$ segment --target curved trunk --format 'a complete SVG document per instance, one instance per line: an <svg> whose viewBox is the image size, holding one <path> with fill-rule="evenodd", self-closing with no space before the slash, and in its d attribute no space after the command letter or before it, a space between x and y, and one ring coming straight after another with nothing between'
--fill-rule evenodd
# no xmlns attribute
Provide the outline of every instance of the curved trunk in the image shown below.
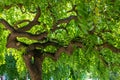
<svg viewBox="0 0 120 80"><path fill-rule="evenodd" d="M34 56L34 63L32 63L31 59L32 61L32 56L30 55L24 55L23 58L25 62L27 68L29 72L30 76L32 80L42 80L42 65L43 59L39 57Z"/></svg>

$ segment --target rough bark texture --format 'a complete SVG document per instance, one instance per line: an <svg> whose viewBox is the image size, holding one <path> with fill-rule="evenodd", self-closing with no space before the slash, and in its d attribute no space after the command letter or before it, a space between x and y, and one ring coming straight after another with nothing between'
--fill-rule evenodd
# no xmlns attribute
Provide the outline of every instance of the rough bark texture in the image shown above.
<svg viewBox="0 0 120 80"><path fill-rule="evenodd" d="M26 47L26 54L24 55L23 56L24 61L29 72L32 80L42 80L42 63L45 57L49 57L53 59L55 62L59 57L62 52L68 53L66 54L71 55L74 49L73 47L76 46L80 48L85 46L84 45L82 42L78 42L81 40L76 41L78 40L71 40L68 46L66 47L62 46L57 43L49 41L42 43L34 43L29 45L21 42L17 40L17 37L25 37L29 39L36 40L45 40L47 35L47 32L46 32L39 34L31 34L26 31L29 31L33 26L38 25L41 23L37 20L40 18L41 12L40 8L39 7L36 9L37 11L36 15L32 21L26 20L21 21L17 22L14 26L11 26L6 20L2 19L0 19L0 23L2 23L6 28L6 29L10 30L11 33L9 35L7 40L7 44L6 47L9 48L13 48L18 49L22 47ZM53 25L51 31L55 31L55 30L59 29L58 25L64 23L68 24L71 20L75 20L74 21L78 20L77 17L77 16L74 16L72 15L68 17L63 19L58 20L55 22L53 22ZM116 53L120 52L120 50L116 48L108 43L105 42L105 43L98 45L96 45L94 46L96 50L100 50L102 48L108 48L112 50L114 52L118 52ZM44 48L49 45L56 46L57 50L54 54L49 53L43 54L45 52L40 51L37 47ZM27 25L22 27L23 28L14 29L17 25L22 23L24 22L28 22L28 24ZM75 9L75 5L72 10L71 10L67 12L75 11L76 13L78 12L73 9ZM94 29L88 33L93 34L94 34ZM102 58L100 55L100 59L104 62L105 62ZM101 38L102 40L102 37Z"/></svg>
<svg viewBox="0 0 120 80"><path fill-rule="evenodd" d="M32 80L42 80L42 67L43 57L41 56L39 57L35 55L36 56L31 56L30 54L26 55L23 56L26 66L27 67L30 74ZM32 64L32 57L34 58L34 62Z"/></svg>

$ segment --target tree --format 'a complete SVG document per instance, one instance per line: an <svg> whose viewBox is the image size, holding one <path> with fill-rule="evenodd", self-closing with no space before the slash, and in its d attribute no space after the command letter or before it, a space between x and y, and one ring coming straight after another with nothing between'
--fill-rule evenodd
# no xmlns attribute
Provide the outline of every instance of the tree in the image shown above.
<svg viewBox="0 0 120 80"><path fill-rule="evenodd" d="M113 79L112 74L119 74L119 60L120 54L119 56L120 51L119 46L119 36L120 16L119 18L120 12L120 4L119 6L120 1L118 0L89 0L68 0L70 1L64 0L42 0L44 1L36 0L28 0L30 1L22 0L14 0L10 1L8 0L4 0L6 1L1 1L0 8L1 6L1 15L0 24L1 22L0 30L1 38L0 38L2 42L0 48L2 49L0 50L1 56L0 54L2 64L4 64L4 54L6 50L5 45L5 43L7 48L12 48L13 50L14 56L19 55L23 57L26 67L28 70L32 80L42 80L42 65L44 61L45 58L48 57L52 59L53 61L57 61L61 54L62 53L64 53L70 55L73 53L79 55L77 54L81 54L77 57L78 62L79 60L81 69L85 69L87 72L91 73L93 78L99 78L102 80ZM74 70L70 67L69 66L71 77L72 79L76 79ZM116 76L115 80L116 79L120 78L120 76ZM15 50L20 51L17 53L14 51Z"/></svg>

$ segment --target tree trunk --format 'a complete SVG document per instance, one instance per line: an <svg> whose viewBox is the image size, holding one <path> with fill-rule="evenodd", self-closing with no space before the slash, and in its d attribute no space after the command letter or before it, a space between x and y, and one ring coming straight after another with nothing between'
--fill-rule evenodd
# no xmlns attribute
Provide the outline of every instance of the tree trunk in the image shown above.
<svg viewBox="0 0 120 80"><path fill-rule="evenodd" d="M27 68L29 72L30 76L32 80L42 80L42 66L43 58L35 56L30 56L32 55L27 54L29 55L24 55L23 58L25 62ZM32 57L34 58L34 62L32 63L31 59L32 61Z"/></svg>

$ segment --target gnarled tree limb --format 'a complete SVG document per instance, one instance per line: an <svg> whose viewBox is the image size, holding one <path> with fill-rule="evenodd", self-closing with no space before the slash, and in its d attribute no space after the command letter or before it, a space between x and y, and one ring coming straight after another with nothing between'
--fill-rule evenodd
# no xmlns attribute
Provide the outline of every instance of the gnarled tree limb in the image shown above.
<svg viewBox="0 0 120 80"><path fill-rule="evenodd" d="M24 23L25 22L30 22L30 20L22 20L17 22L12 26L16 27L20 24Z"/></svg>
<svg viewBox="0 0 120 80"><path fill-rule="evenodd" d="M64 23L68 23L72 20L77 20L77 16L69 16L69 17L62 19L57 20L55 23L54 22L51 30L54 31L56 30L58 25Z"/></svg>
<svg viewBox="0 0 120 80"><path fill-rule="evenodd" d="M17 32L15 35L18 37L25 37L32 40L41 40L45 38L46 38L47 34L46 32L39 34L35 35L30 33L24 32Z"/></svg>
<svg viewBox="0 0 120 80"><path fill-rule="evenodd" d="M6 28L7 29L11 31L12 32L16 31L15 30L6 20L2 19L0 19L0 23L2 23Z"/></svg>
<svg viewBox="0 0 120 80"><path fill-rule="evenodd" d="M107 42L104 43L99 45L97 45L96 44L95 49L100 51L101 49L106 48L110 49L112 52L116 53L120 53L120 49Z"/></svg>
<svg viewBox="0 0 120 80"><path fill-rule="evenodd" d="M111 51L116 53L120 53L120 49L117 48L110 44L110 43L107 42L101 45L102 46L104 47L102 48L107 48L111 50Z"/></svg>
<svg viewBox="0 0 120 80"><path fill-rule="evenodd" d="M24 30L24 32L29 30L34 26L40 24L40 22L38 20L41 14L41 11L39 7L37 9L37 13L34 18L28 25L24 26L23 27L18 29L18 31L19 31L23 32Z"/></svg>

